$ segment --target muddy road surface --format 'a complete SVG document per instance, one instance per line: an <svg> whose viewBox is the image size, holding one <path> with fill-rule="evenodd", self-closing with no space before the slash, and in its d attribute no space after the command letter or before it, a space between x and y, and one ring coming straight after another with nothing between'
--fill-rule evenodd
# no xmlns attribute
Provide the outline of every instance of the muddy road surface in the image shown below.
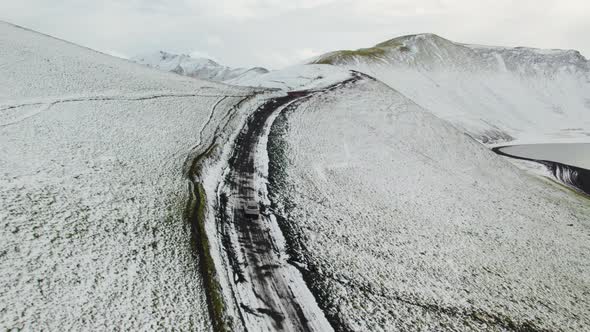
<svg viewBox="0 0 590 332"><path fill-rule="evenodd" d="M287 108L295 109L302 102L314 96L361 79L357 74L350 79L323 89L291 92L284 96L268 100L253 113L237 138L232 156L229 162L229 169L218 194L220 236L223 244L225 267L230 283L232 299L225 299L233 302L239 317L234 317L234 327L240 325L247 331L327 331L333 330L296 267L288 263L284 239L274 216L268 208L269 202L266 196L267 159L266 146L268 131L277 114Z"/></svg>

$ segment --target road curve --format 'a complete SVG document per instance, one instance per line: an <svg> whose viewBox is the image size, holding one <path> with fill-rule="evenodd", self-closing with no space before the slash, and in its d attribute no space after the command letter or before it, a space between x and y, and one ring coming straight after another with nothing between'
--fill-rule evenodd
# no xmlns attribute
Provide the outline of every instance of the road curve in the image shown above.
<svg viewBox="0 0 590 332"><path fill-rule="evenodd" d="M312 90L289 92L286 96L270 99L258 108L237 137L233 154L229 162L229 170L219 193L220 234L225 252L226 269L231 276L231 292L234 298L225 300L233 301L239 313L241 324L247 331L329 331L333 330L304 281L300 272L288 262L283 238L275 218L268 208L264 170L256 166L266 161L266 137L268 129L278 112L287 107L294 108L303 101L313 96L360 79L356 74L350 79L320 90ZM249 216L257 211L243 208L253 203L257 205L260 212L256 219Z"/></svg>

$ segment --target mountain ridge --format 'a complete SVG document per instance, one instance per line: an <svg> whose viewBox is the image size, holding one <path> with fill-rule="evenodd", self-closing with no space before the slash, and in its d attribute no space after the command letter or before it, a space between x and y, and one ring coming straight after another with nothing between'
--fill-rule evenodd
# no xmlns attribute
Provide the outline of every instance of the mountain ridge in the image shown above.
<svg viewBox="0 0 590 332"><path fill-rule="evenodd" d="M440 117L446 119L483 143L492 144L509 141L539 139L543 141L556 141L568 139L588 140L590 133L590 62L579 51L569 50L490 46L457 43L433 34L418 34L393 38L368 48L330 52L310 60L310 64L329 64L366 73L382 81Z"/></svg>
<svg viewBox="0 0 590 332"><path fill-rule="evenodd" d="M193 57L187 54L175 54L161 50L152 53L131 57L130 61L150 67L191 77L216 81L224 81L237 78L243 76L247 76L268 73L267 69L261 67L243 68L234 68L222 65L211 59L203 57Z"/></svg>
<svg viewBox="0 0 590 332"><path fill-rule="evenodd" d="M517 53L528 56L535 55L539 56L538 60L544 58L558 58L573 64L581 64L586 69L590 68L588 59L583 56L579 51L571 49L547 49L519 46L515 47L486 45L463 43L455 42L433 33L420 33L395 37L382 42L378 43L371 47L352 50L340 50L329 52L309 60L308 63L320 64L329 64L336 65L345 63L352 60L372 60L383 61L392 64L407 61L411 56L415 56L422 52L430 53L434 50L444 51L448 52L452 47L456 51L460 51L465 53L484 53L493 51L507 53ZM423 57L418 60L428 60ZM474 57L478 54L469 54ZM446 54L437 54L441 56Z"/></svg>

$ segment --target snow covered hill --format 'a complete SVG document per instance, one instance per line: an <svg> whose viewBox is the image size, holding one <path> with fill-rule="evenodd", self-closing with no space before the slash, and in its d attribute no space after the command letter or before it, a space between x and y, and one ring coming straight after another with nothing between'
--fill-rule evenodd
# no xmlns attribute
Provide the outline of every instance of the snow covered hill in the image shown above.
<svg viewBox="0 0 590 332"><path fill-rule="evenodd" d="M252 98L253 90L203 81L151 69L0 21L0 290L0 330L210 330L211 326L197 254L192 251L190 226L183 219L188 197L187 180L183 173L184 163L208 145L219 125L232 131L245 109L233 106ZM223 143L223 130L219 129L217 143Z"/></svg>
<svg viewBox="0 0 590 332"><path fill-rule="evenodd" d="M210 59L204 58L194 58L185 54L178 55L169 53L163 51L159 51L151 54L141 55L129 59L134 62L154 68L196 78L207 79L217 81L222 81L239 78L248 78L269 72L265 68L257 67L247 69L243 68L231 68L220 64Z"/></svg>
<svg viewBox="0 0 590 332"><path fill-rule="evenodd" d="M520 47L513 48L472 45L456 43L432 34L421 34L396 38L365 49L332 52L314 59L312 63L332 64L362 71L379 79L435 114L451 122L486 144L512 140L529 141L560 141L565 140L588 141L590 136L590 62L577 51L569 50L545 50Z"/></svg>
<svg viewBox="0 0 590 332"><path fill-rule="evenodd" d="M271 71L264 74L253 76L242 76L224 82L229 84L262 88L275 89L286 91L304 90L321 88L350 78L350 71L332 66L319 64L317 65L295 65L279 70Z"/></svg>
<svg viewBox="0 0 590 332"><path fill-rule="evenodd" d="M292 258L303 270L322 307L337 331L581 331L590 328L588 286L590 263L587 253L590 222L590 207L587 200L549 181L541 180L523 172L455 128L380 82L364 79L353 84L315 95L283 113L274 123L268 140L270 164L270 197L289 246Z"/></svg>
<svg viewBox="0 0 590 332"><path fill-rule="evenodd" d="M587 200L551 182L525 173L457 129L456 125L487 144L515 138L582 139L589 136L588 61L574 51L495 48L458 44L433 35L404 36L364 50L334 52L316 59L314 65L296 66L279 71L229 69L210 61L160 53L137 60L163 70L158 71L0 21L0 317L0 330L185 330L208 331L214 327L283 326L284 308L268 305L260 294L252 293L254 308L244 304L228 284L234 282L247 291L249 282L267 292L282 284L280 302L307 303L304 296L290 302L308 286L335 330L588 330L590 323L588 236L590 209ZM242 243L268 243L264 262L254 246L247 260L265 265L259 269L244 265L230 241L239 234L221 232L223 220L232 220L255 236ZM204 219L196 235L186 215L195 198L195 187L206 192L197 203ZM240 219L240 212L236 199L257 200L261 217ZM305 284L279 273L286 263L301 269ZM260 227L256 234L254 223L274 219L282 229ZM225 188L242 188L248 195L227 198ZM198 182L189 180L187 174L203 165ZM384 80L387 84L345 68L354 68ZM293 309L290 318L317 311ZM248 279L231 273L249 267ZM198 80L169 72L225 82ZM197 156L207 156L203 164L194 163ZM204 266L200 248L208 248ZM274 89L232 86L227 83Z"/></svg>

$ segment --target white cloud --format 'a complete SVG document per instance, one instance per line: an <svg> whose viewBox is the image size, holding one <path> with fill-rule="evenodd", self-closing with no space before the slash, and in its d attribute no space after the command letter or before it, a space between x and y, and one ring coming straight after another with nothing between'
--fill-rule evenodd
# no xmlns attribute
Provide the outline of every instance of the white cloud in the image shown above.
<svg viewBox="0 0 590 332"><path fill-rule="evenodd" d="M277 16L289 11L303 9L312 9L326 4L338 2L335 0L292 0L288 1L282 0L236 0L214 1L188 0L183 4L194 11L205 11L214 17L220 17L236 19L258 19L270 16Z"/></svg>
<svg viewBox="0 0 590 332"><path fill-rule="evenodd" d="M478 1L462 0L296 0L289 1L277 0L105 0L99 1L67 0L6 0L0 2L0 19L18 24L99 50L117 50L119 54L133 55L162 49L174 52L190 53L195 50L216 55L220 62L234 66L264 66L278 68L323 52L337 49L366 47L399 35L423 32L432 32L460 42L514 46L518 45L549 48L575 48L590 56L590 7L590 2L585 0L539 1L485 0Z"/></svg>
<svg viewBox="0 0 590 332"><path fill-rule="evenodd" d="M261 59L263 63L270 64L269 68L274 69L286 67L291 65L303 63L307 60L320 55L324 52L308 48L301 48L303 49L289 50L271 50L273 49L258 50L255 55Z"/></svg>

